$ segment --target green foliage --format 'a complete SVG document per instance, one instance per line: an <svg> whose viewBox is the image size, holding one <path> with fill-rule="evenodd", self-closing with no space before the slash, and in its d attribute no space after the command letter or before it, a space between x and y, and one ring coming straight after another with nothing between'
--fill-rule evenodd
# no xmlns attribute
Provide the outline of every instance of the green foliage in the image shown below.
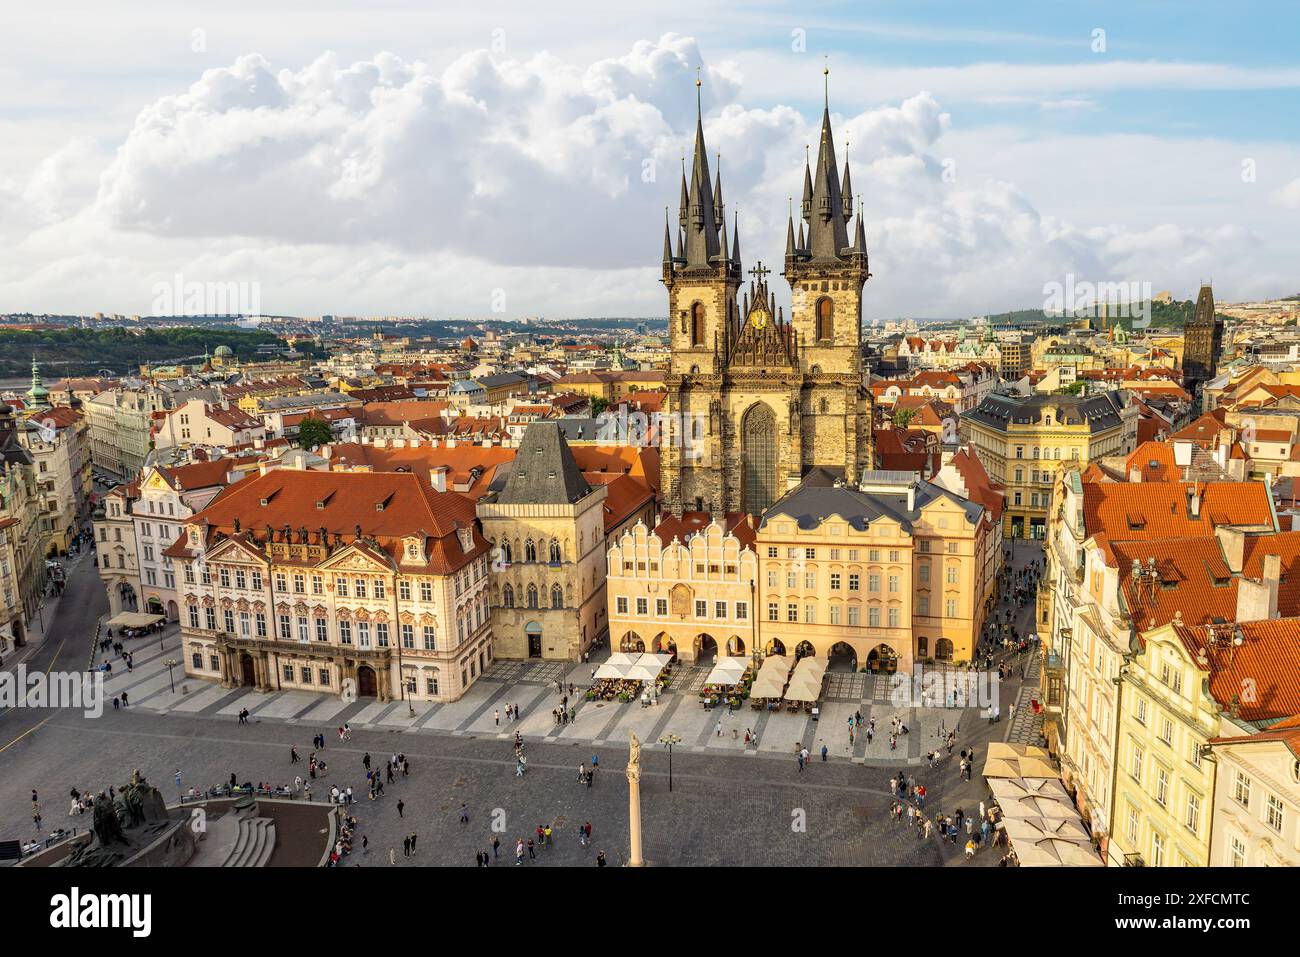
<svg viewBox="0 0 1300 957"><path fill-rule="evenodd" d="M895 426L903 428L907 427L915 413L915 409L908 408L896 411L893 415L893 422Z"/></svg>
<svg viewBox="0 0 1300 957"><path fill-rule="evenodd" d="M592 416L598 416L607 410L610 404L608 400L603 397L597 396L591 398L592 412Z"/></svg>
<svg viewBox="0 0 1300 957"><path fill-rule="evenodd" d="M36 356L47 379L73 375L93 375L102 368L117 374L137 373L141 364L173 364L199 361L203 355L221 345L229 346L238 359L255 359L259 345L286 345L273 333L254 330L194 326L187 327L132 329L117 327L98 329L67 328L36 330L0 329L0 376L13 377L29 374L32 355Z"/></svg>
<svg viewBox="0 0 1300 957"><path fill-rule="evenodd" d="M312 417L308 417L301 422L298 435L298 445L304 449L313 450L322 445L331 442L333 438L333 434L329 424L324 420Z"/></svg>

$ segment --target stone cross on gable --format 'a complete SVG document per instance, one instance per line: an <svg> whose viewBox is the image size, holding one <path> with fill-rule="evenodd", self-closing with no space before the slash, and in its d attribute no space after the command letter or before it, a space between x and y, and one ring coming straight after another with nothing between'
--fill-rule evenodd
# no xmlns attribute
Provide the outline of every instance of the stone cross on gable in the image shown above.
<svg viewBox="0 0 1300 957"><path fill-rule="evenodd" d="M761 261L757 261L756 267L750 270L750 275L756 276L760 283L764 283L766 275L770 274L771 270L763 266Z"/></svg>

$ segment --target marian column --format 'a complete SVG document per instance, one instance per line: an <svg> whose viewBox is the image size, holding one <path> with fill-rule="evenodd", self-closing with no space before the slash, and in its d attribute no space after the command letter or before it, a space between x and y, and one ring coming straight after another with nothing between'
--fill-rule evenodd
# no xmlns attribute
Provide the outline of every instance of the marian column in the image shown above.
<svg viewBox="0 0 1300 957"><path fill-rule="evenodd" d="M641 772L640 765L640 744L634 732L630 732L630 752L626 773L629 785L629 815L630 855L627 866L632 867L641 867L645 864L642 854L640 803L639 785Z"/></svg>

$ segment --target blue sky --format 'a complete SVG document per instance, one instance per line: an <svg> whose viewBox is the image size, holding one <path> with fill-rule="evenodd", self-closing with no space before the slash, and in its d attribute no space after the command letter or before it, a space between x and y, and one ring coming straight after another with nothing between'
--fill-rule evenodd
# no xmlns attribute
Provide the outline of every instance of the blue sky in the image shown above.
<svg viewBox="0 0 1300 957"><path fill-rule="evenodd" d="M666 307L656 279L663 205L675 202L674 166L692 134L695 68L703 67L709 148L722 150L726 197L740 212L745 256L780 260L787 195L798 190L804 143L815 139L826 58L840 156L848 139L874 265L867 317L966 315L1038 304L1044 284L1065 278L1142 282L1187 298L1211 275L1220 298L1241 299L1300 292L1300 142L1300 6L1288 3L938 3L723 4L664 0L651 8L583 2L440 6L418 0L196 3L141 0L124 9L57 1L7 15L0 36L0 239L11 253L0 265L0 310L146 311L158 281L257 281L269 312L438 315L538 315L656 315ZM1093 50L1095 29L1105 30L1105 51Z"/></svg>

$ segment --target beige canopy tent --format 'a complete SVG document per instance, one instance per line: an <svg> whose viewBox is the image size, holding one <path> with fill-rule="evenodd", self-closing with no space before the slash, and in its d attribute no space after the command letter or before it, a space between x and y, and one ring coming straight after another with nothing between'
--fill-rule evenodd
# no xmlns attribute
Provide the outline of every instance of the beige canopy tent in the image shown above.
<svg viewBox="0 0 1300 957"><path fill-rule="evenodd" d="M158 614L134 612L121 612L106 623L108 628L142 628L150 626L158 622L165 620L165 616Z"/></svg>
<svg viewBox="0 0 1300 957"><path fill-rule="evenodd" d="M815 702L821 697L823 680L827 666L826 661L810 656L799 660L784 696L788 701Z"/></svg>
<svg viewBox="0 0 1300 957"><path fill-rule="evenodd" d="M1069 794L1058 779L995 779L989 780L988 784L994 795L1000 801L1007 801L1026 796L1040 796L1058 800L1069 800Z"/></svg>
<svg viewBox="0 0 1300 957"><path fill-rule="evenodd" d="M1048 837L1090 843L1091 839L1081 820L1072 818L1004 817L1003 825L1009 837L1014 841L1033 841Z"/></svg>
<svg viewBox="0 0 1300 957"><path fill-rule="evenodd" d="M1021 867L1046 867L1057 866L1080 867L1099 867L1104 866L1100 857L1089 842L1081 842L1052 837L1046 837L1035 840L1013 840L1013 849Z"/></svg>
<svg viewBox="0 0 1300 957"><path fill-rule="evenodd" d="M611 654L604 664L619 669L621 675L637 661L640 656L638 655L619 652Z"/></svg>
<svg viewBox="0 0 1300 957"><path fill-rule="evenodd" d="M987 759L1002 758L1024 758L1029 757L1045 759L1049 758L1049 752L1045 749L1037 746L1018 744L1007 742L991 742L987 748L986 755Z"/></svg>
<svg viewBox="0 0 1300 957"><path fill-rule="evenodd" d="M766 658L754 684L751 688L750 693L752 698L780 698L785 690L786 681L794 661L787 656L779 655L771 655Z"/></svg>
<svg viewBox="0 0 1300 957"><path fill-rule="evenodd" d="M714 685L731 686L740 683L748 667L749 662L747 658L739 657L721 657L708 676L705 684Z"/></svg>
<svg viewBox="0 0 1300 957"><path fill-rule="evenodd" d="M1041 758L1028 757L1019 759L1009 758L988 758L982 772L986 778L1019 779L1059 779L1060 773L1047 761Z"/></svg>
<svg viewBox="0 0 1300 957"><path fill-rule="evenodd" d="M607 662L600 665L595 674L596 680L615 679L622 679L627 677L625 669L613 664Z"/></svg>

